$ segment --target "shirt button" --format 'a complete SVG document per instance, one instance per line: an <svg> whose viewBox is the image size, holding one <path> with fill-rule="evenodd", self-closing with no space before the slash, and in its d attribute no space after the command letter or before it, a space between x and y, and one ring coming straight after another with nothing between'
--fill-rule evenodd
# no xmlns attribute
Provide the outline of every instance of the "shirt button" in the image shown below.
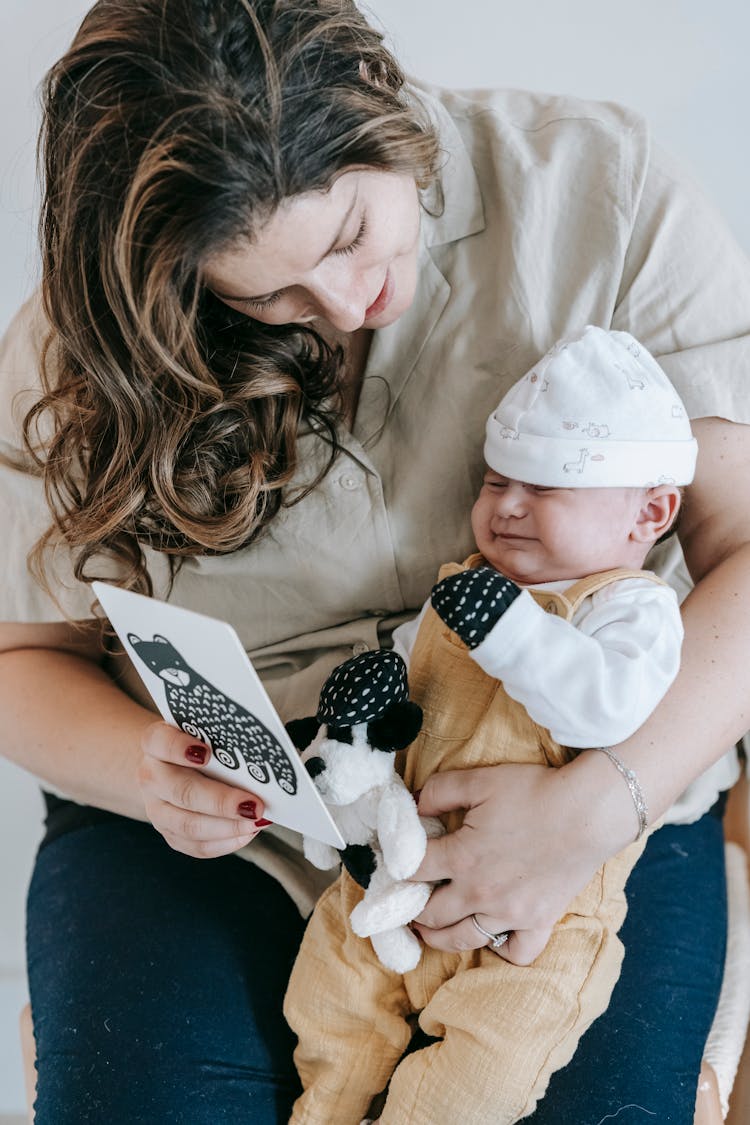
<svg viewBox="0 0 750 1125"><path fill-rule="evenodd" d="M359 656L369 651L369 645L366 643L361 641L353 644L352 651L354 656Z"/></svg>
<svg viewBox="0 0 750 1125"><path fill-rule="evenodd" d="M351 491L357 490L362 487L362 480L352 475L346 474L339 478L339 485L346 490Z"/></svg>

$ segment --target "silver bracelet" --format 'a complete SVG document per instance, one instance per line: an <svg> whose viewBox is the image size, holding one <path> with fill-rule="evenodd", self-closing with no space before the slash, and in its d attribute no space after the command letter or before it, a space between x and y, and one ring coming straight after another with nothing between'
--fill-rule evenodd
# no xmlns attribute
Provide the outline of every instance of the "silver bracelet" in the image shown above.
<svg viewBox="0 0 750 1125"><path fill-rule="evenodd" d="M635 772L624 764L620 758L608 747L603 747L592 748L605 754L624 778L629 789L639 821L639 830L635 839L639 840L648 828L648 807L641 787Z"/></svg>

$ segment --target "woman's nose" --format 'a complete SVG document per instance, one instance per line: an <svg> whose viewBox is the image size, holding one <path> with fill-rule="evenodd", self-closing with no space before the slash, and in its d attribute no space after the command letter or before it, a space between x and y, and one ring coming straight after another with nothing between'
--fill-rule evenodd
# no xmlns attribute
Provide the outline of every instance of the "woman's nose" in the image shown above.
<svg viewBox="0 0 750 1125"><path fill-rule="evenodd" d="M320 272L315 284L313 295L319 315L335 328L343 332L353 332L363 325L370 297L365 276L357 269L339 262L331 262L327 270Z"/></svg>

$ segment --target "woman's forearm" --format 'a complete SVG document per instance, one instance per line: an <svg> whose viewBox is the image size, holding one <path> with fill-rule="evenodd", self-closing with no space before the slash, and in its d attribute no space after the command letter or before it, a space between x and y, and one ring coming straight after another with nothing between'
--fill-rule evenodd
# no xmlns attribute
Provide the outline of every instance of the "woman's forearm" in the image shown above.
<svg viewBox="0 0 750 1125"><path fill-rule="evenodd" d="M617 754L637 775L648 804L651 824L664 814L686 787L730 749L750 726L750 688L746 674L750 628L750 544L729 555L698 583L683 605L685 632L680 673L662 702L638 731L616 748ZM625 843L638 825L625 785L613 776L603 798L602 785L613 766L603 755L583 754L568 768L583 787L597 808L596 818L611 842Z"/></svg>
<svg viewBox="0 0 750 1125"><path fill-rule="evenodd" d="M0 712L3 716L0 753L77 801L139 819L145 819L141 794L135 778L140 757L139 742L141 731L158 717L122 693L102 669L91 661L67 652L41 648L22 648L0 653Z"/></svg>
<svg viewBox="0 0 750 1125"><path fill-rule="evenodd" d="M688 566L696 585L682 607L685 634L678 677L660 705L638 731L616 749L618 754L637 774L648 803L651 822L663 815L685 788L735 744L750 726L750 689L746 672L750 635L750 427L714 417L695 420L692 427L699 444L698 472L688 492L680 527L680 537ZM572 773L581 784L587 779L585 800L608 805L604 815L612 818L606 830L609 837L626 829L621 814L627 810L627 799L618 812L612 789L602 790L601 770L614 768L602 754L581 754Z"/></svg>

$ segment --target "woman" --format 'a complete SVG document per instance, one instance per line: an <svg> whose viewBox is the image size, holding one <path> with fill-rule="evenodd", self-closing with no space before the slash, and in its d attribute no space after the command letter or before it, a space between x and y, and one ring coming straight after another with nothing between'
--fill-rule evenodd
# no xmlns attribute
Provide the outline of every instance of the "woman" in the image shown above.
<svg viewBox="0 0 750 1125"><path fill-rule="evenodd" d="M651 154L642 122L615 108L510 93L476 101L411 92L378 38L347 0L138 0L99 0L48 81L45 111L44 315L32 304L10 329L2 359L4 385L2 497L6 577L0 634L5 752L57 789L28 899L29 973L40 1069L36 1121L285 1121L297 1087L280 999L315 887L289 833L262 827L262 801L201 775L206 749L157 721L117 653L103 660L87 580L100 575L233 622L284 718L307 714L328 671L354 651L388 642L392 629L421 604L441 560L469 552L468 503L481 474L480 423L508 386L560 335L589 322L630 330L657 355L689 406L702 455L680 533L696 588L685 605L684 670L663 706L617 753L637 774L651 817L683 822L657 831L630 883L625 968L609 1012L595 1024L530 1121L595 1121L634 1104L657 1120L691 1122L700 1057L720 981L724 923L721 822L706 810L734 775L722 756L748 724L734 670L745 657L746 588L748 400L740 376L750 354L749 266L703 203ZM605 858L633 839L638 827L630 792L603 754L585 754L559 772L512 766L433 778L419 799L422 813L467 807L468 829L431 845L421 875L446 880L421 917L424 941L446 949L484 944L471 913L490 931L515 930L513 958L530 961L538 949L525 931L550 925ZM53 530L31 558L47 589L29 577L25 555L54 518Z"/></svg>

